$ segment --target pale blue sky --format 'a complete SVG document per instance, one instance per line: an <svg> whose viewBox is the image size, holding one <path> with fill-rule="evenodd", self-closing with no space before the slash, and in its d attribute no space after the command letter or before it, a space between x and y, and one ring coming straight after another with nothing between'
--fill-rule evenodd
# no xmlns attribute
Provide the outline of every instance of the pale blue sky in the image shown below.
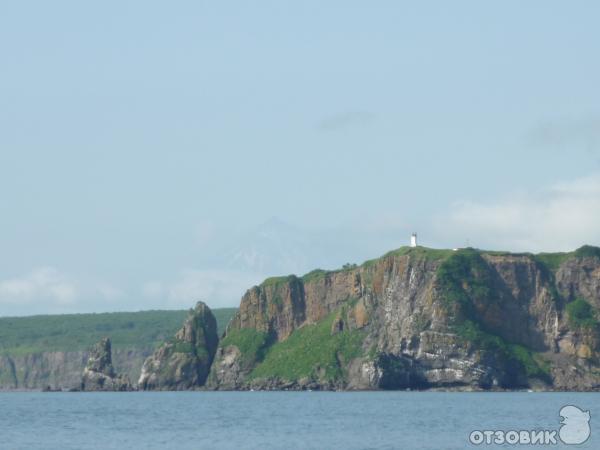
<svg viewBox="0 0 600 450"><path fill-rule="evenodd" d="M599 3L591 1L416 2L348 1L81 2L1 1L0 7L0 315L51 312L188 307L200 296L212 306L236 305L244 289L264 275L365 260L404 243L410 231L418 230L425 245L449 247L470 243L477 246L536 251L565 250L586 242L600 245L600 54Z"/></svg>

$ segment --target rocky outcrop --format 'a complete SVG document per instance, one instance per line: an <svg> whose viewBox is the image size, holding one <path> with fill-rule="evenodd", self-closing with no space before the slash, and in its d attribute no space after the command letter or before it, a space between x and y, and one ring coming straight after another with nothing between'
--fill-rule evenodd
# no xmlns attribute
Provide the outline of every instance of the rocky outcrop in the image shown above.
<svg viewBox="0 0 600 450"><path fill-rule="evenodd" d="M67 390L80 389L81 377L89 357L89 348L102 337L99 332L111 337L112 347L112 363L117 372L128 376L130 380L139 380L142 364L164 341L168 336L174 335L185 319L187 313L178 311L154 311L135 313L114 313L116 321L112 322L112 315L100 314L96 316L88 315L49 316L46 321L42 318L0 318L0 328L4 337L8 335L9 339L0 339L0 390L36 390L47 389L49 385L54 390ZM219 331L224 328L234 312L230 310L214 310ZM23 339L27 331L15 332L16 328L36 330L35 336ZM123 316L130 316L126 322Z"/></svg>
<svg viewBox="0 0 600 450"><path fill-rule="evenodd" d="M195 308L191 310L183 326L176 334L174 338L164 344L151 356L144 362L138 384L141 390L178 390L191 389L203 386L210 370L218 343L217 324L214 316L206 304L198 302Z"/></svg>
<svg viewBox="0 0 600 450"><path fill-rule="evenodd" d="M111 342L109 338L104 338L94 346L90 353L88 361L83 373L81 384L81 391L129 391L133 389L128 377L123 375L117 375L112 364Z"/></svg>
<svg viewBox="0 0 600 450"><path fill-rule="evenodd" d="M465 249L457 251L403 248L360 266L332 272L314 271L301 278L293 276L269 279L246 293L218 348L207 386L216 389L417 389L432 388L455 389L507 389L528 388L592 390L600 388L600 370L597 316L600 305L600 254L593 248L568 254L540 255L487 252ZM595 315L579 325L569 318L568 305L577 299L591 305ZM313 338L310 349L303 345Z"/></svg>

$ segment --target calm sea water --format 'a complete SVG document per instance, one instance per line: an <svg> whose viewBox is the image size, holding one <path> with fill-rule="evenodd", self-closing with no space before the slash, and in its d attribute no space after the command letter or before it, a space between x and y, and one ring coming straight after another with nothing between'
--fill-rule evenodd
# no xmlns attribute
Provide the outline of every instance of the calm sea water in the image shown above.
<svg viewBox="0 0 600 450"><path fill-rule="evenodd" d="M559 429L558 412L563 405L572 404L591 411L592 436L585 444L573 447L557 445L549 448L600 448L600 394L568 393L450 393L428 392L136 392L132 393L0 393L0 448L9 450L56 449L98 450L121 449L338 449L426 449L503 448L495 445L472 446L467 442L470 432L477 429L508 430Z"/></svg>

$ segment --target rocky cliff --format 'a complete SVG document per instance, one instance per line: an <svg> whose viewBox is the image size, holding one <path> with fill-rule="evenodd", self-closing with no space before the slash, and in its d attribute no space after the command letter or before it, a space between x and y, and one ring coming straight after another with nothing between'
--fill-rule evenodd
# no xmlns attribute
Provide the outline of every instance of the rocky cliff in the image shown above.
<svg viewBox="0 0 600 450"><path fill-rule="evenodd" d="M180 331L145 360L139 381L141 389L462 389L507 389L600 390L600 248L585 246L574 252L532 255L462 249L457 251L405 247L358 266L349 265L338 271L316 270L302 277L294 276L271 278L245 292L238 310L219 342L214 316L203 302L191 310ZM79 384L81 369L87 359L87 352L48 352L18 356L0 356L0 387L9 388L72 387ZM115 365L132 374L141 364L141 353L115 352Z"/></svg>
<svg viewBox="0 0 600 450"><path fill-rule="evenodd" d="M124 375L117 374L114 369L112 362L112 357L111 342L109 338L104 338L94 346L90 352L90 355L82 376L81 383L81 391L129 391L134 390L128 377Z"/></svg>
<svg viewBox="0 0 600 450"><path fill-rule="evenodd" d="M507 389L526 388L591 390L600 388L599 336L598 313L600 306L600 249L586 246L572 253L531 255L472 250L435 250L418 247L399 249L378 259L337 271L314 271L301 278L294 276L269 279L247 292L218 347L206 386L215 389L427 389Z"/></svg>
<svg viewBox="0 0 600 450"><path fill-rule="evenodd" d="M138 384L140 389L149 390L177 390L190 389L204 385L214 357L218 342L217 325L216 319L207 305L202 302L198 302L195 308L191 310L182 327L173 338L164 344L151 356L144 362Z"/></svg>
<svg viewBox="0 0 600 450"><path fill-rule="evenodd" d="M41 389L49 386L53 389L76 389L80 387L82 373L90 356L90 351L56 351L28 353L23 355L0 355L0 390L28 389ZM141 367L145 359L152 354L152 347L142 348L112 349L112 355L113 365L123 374L134 380L139 377Z"/></svg>

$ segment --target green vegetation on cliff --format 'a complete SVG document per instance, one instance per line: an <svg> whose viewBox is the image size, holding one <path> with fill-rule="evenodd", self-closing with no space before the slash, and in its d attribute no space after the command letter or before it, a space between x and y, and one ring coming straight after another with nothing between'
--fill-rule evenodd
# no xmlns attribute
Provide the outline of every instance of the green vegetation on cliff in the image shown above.
<svg viewBox="0 0 600 450"><path fill-rule="evenodd" d="M566 305L566 310L569 322L573 327L580 328L588 328L592 329L598 327L599 323L594 314L594 311L592 306L582 298L579 298Z"/></svg>
<svg viewBox="0 0 600 450"><path fill-rule="evenodd" d="M332 335L331 330L335 312L316 324L308 325L294 331L285 341L276 343L267 349L261 363L250 373L250 378L271 378L275 377L284 380L297 380L305 377L327 381L331 381L345 377L341 366L362 354L362 343L366 333L361 330L344 330Z"/></svg>
<svg viewBox="0 0 600 450"><path fill-rule="evenodd" d="M562 264L566 261L574 256L574 253L570 252L568 253L541 253L533 256L536 261L541 264L545 267L552 273L556 272L560 266Z"/></svg>
<svg viewBox="0 0 600 450"><path fill-rule="evenodd" d="M220 346L224 348L230 345L236 346L241 352L244 365L248 367L263 359L265 350L270 343L269 334L249 328L248 328L230 330L225 338L220 342Z"/></svg>
<svg viewBox="0 0 600 450"><path fill-rule="evenodd" d="M195 351L194 347L192 343L183 341L173 337L167 340L166 343L171 345L171 353L187 353L191 354Z"/></svg>
<svg viewBox="0 0 600 450"><path fill-rule="evenodd" d="M512 344L507 342L499 336L483 331L479 324L471 320L465 320L455 328L458 335L477 348L489 351L494 352L504 359L517 365L527 376L547 380L550 375L549 367L544 362L539 355L532 352L524 346L517 344Z"/></svg>
<svg viewBox="0 0 600 450"><path fill-rule="evenodd" d="M387 258L406 256L420 260L442 262L440 275L445 276L450 272L469 276L479 286L473 285L471 289L485 289L485 281L477 282L477 274L473 277L466 272L472 269L476 271L480 269L485 270L485 262L482 257L483 255L498 256L521 256L528 257L537 262L547 269L549 276L553 276L560 266L569 259L576 257L595 257L600 258L600 248L586 245L572 252L542 253L537 254L527 253L514 253L503 251L480 250L472 248L466 248L457 250L428 248L420 246L416 247L404 246L391 251L380 257L366 261L359 266L352 264L346 264L341 269L329 270L315 269L299 278L294 275L268 278L260 286L268 286L285 284L293 280L300 280L304 283L316 282L325 278L331 274L351 270L369 269ZM368 273L364 277L369 281Z"/></svg>
<svg viewBox="0 0 600 450"><path fill-rule="evenodd" d="M455 252L441 264L437 271L437 280L439 288L447 305L451 306L455 304L459 305L462 310L458 311L469 317L473 312L473 301L489 301L493 296L493 292L490 288L492 284L492 275L489 267L479 252L473 249L464 249Z"/></svg>
<svg viewBox="0 0 600 450"><path fill-rule="evenodd" d="M347 263L342 268L335 270L330 270L316 269L302 276L301 280L305 283L315 282L325 278L327 275L354 270L367 269L373 267L384 259L389 258L403 256L408 256L412 258L430 261L442 261L452 256L455 252L449 249L436 249L419 246L413 247L404 246L393 250L378 258L368 260L359 265ZM279 283L285 283L296 277L292 275L291 276L267 278L261 286L267 286Z"/></svg>
<svg viewBox="0 0 600 450"><path fill-rule="evenodd" d="M321 279L325 278L325 276L330 272L320 269L316 269L302 276L302 279L304 283L314 282Z"/></svg>
<svg viewBox="0 0 600 450"><path fill-rule="evenodd" d="M575 257L576 258L593 257L600 258L600 248L593 246L585 245L572 252L542 253L531 255L534 259L543 265L552 272L556 272L561 265L568 260Z"/></svg>
<svg viewBox="0 0 600 450"><path fill-rule="evenodd" d="M453 317L453 325L457 334L476 348L493 352L504 359L514 364L519 368L529 377L547 379L549 375L548 368L538 359L534 358L534 354L524 346L509 342L488 330L481 323L477 312L478 306L482 309L499 301L498 295L494 289L494 275L491 269L479 251L472 249L464 249L456 252L441 264L437 272L437 283L449 312Z"/></svg>
<svg viewBox="0 0 600 450"><path fill-rule="evenodd" d="M156 310L154 311L106 313L94 314L48 315L24 317L10 317L0 318L0 354L19 355L52 351L72 351L87 350L104 336L110 336L114 348L155 348L171 336L179 329L187 314L187 310L164 311ZM221 333L238 308L223 308L212 311L217 320L219 330Z"/></svg>
<svg viewBox="0 0 600 450"><path fill-rule="evenodd" d="M398 249L389 252L385 254L382 258L394 256L402 256L407 255L415 257L423 258L427 260L443 260L452 255L453 251L449 249L437 249L429 248L421 246L413 247L404 246Z"/></svg>
<svg viewBox="0 0 600 450"><path fill-rule="evenodd" d="M299 278L294 275L286 275L288 276L283 276L271 277L264 280L261 284L262 287L280 285L293 282L297 280Z"/></svg>
<svg viewBox="0 0 600 450"><path fill-rule="evenodd" d="M456 264L462 264L467 258L472 262L483 255L500 256L524 256L532 258L553 273L567 260L574 257L595 257L600 258L600 247L585 245L575 251L569 252L543 253L536 254L528 253L513 253L505 251L478 250L470 247L457 250L445 249L437 249L420 246L414 247L404 246L388 252L380 257L365 261L359 267L355 264L345 264L342 268L335 270L316 269L300 277L292 275L267 278L260 286L264 287L278 285L300 280L305 283L313 282L324 279L327 275L350 270L370 268L386 258L402 256L408 256L429 261L435 261L446 262L450 259L450 268Z"/></svg>
<svg viewBox="0 0 600 450"><path fill-rule="evenodd" d="M394 250L393 250L378 258L365 261L360 267L367 268L374 266L383 259L392 257L405 256L407 255L414 258L423 259L427 261L439 261L444 260L449 257L454 253L452 249L435 249L421 246L413 247L404 246Z"/></svg>
<svg viewBox="0 0 600 450"><path fill-rule="evenodd" d="M592 257L599 258L600 260L600 248L598 247L588 245L584 245L575 251L574 254L577 257Z"/></svg>

